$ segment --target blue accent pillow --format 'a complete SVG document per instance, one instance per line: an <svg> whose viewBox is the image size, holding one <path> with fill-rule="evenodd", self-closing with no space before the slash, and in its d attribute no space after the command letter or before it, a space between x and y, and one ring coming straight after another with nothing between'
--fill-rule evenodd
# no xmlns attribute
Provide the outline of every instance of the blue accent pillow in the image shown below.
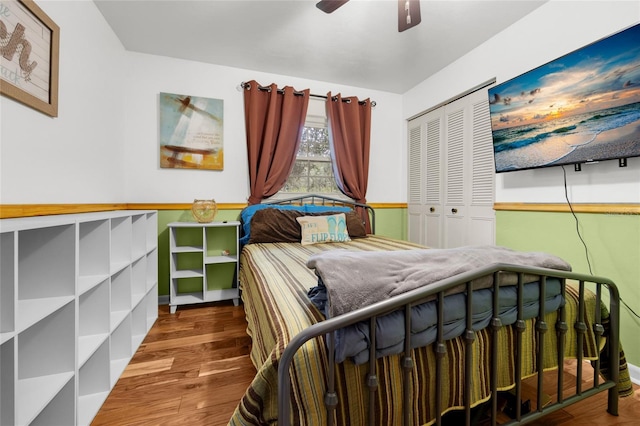
<svg viewBox="0 0 640 426"><path fill-rule="evenodd" d="M348 207L336 206L329 206L306 204L301 206L297 205L259 204L254 204L243 209L240 214L240 219L242 226L242 236L239 241L241 246L242 246L248 243L250 238L250 232L251 220L256 211L266 208L275 208L283 210L294 210L306 213L340 212L348 212L352 210Z"/></svg>

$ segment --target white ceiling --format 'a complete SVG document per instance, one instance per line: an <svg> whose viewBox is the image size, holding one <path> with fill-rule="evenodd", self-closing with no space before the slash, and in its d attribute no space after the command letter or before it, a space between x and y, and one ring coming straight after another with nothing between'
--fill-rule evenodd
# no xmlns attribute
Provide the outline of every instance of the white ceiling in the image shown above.
<svg viewBox="0 0 640 426"><path fill-rule="evenodd" d="M93 0L127 50L353 86L397 93L403 93L473 49L547 1L443 0L421 0L422 23L400 34L397 29L397 0L352 0L331 14L326 14L315 7L316 0L158 0Z"/></svg>

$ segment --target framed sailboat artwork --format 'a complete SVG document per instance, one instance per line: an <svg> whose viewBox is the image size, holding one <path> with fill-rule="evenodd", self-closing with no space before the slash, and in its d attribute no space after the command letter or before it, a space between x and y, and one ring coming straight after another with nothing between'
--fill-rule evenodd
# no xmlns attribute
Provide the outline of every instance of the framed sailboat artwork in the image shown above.
<svg viewBox="0 0 640 426"><path fill-rule="evenodd" d="M171 93L160 93L160 168L174 168L216 170L223 170L224 164L223 133L223 100Z"/></svg>

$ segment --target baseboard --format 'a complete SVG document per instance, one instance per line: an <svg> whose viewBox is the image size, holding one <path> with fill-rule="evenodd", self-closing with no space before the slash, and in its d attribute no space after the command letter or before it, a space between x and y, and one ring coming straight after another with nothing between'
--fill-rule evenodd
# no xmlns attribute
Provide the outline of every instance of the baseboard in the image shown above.
<svg viewBox="0 0 640 426"><path fill-rule="evenodd" d="M159 295L158 298L158 305L168 305L169 303L169 295Z"/></svg>
<svg viewBox="0 0 640 426"><path fill-rule="evenodd" d="M639 385L640 385L640 367L627 363L628 368L630 375L631 380L634 384Z"/></svg>

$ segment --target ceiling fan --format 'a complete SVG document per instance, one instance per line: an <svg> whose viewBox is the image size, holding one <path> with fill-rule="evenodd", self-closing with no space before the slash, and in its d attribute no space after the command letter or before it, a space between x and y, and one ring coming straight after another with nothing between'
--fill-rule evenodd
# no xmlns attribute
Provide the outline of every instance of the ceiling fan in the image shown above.
<svg viewBox="0 0 640 426"><path fill-rule="evenodd" d="M402 32L417 25L421 22L420 7L420 0L398 0L398 31ZM320 0L315 6L326 13L331 13L349 1L350 0Z"/></svg>

